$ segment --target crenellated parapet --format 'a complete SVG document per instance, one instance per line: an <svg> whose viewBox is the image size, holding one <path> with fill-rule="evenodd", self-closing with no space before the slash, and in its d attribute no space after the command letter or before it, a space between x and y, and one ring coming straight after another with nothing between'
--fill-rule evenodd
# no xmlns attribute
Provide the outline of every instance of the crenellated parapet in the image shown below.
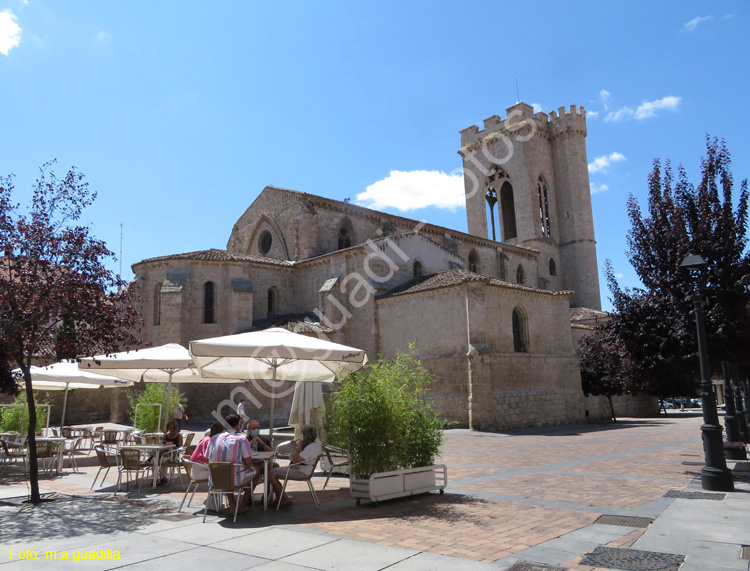
<svg viewBox="0 0 750 571"><path fill-rule="evenodd" d="M533 107L523 102L519 102L506 110L508 115L502 120L498 115L494 115L484 120L484 129L480 130L475 124L460 131L462 149L458 152L463 154L483 143L491 142L494 138L506 137L518 133L526 136L532 131L536 135L549 139L553 139L565 132L576 132L587 135L584 107L572 105L567 109L561 106L557 111L552 111L548 114L543 112L533 113Z"/></svg>

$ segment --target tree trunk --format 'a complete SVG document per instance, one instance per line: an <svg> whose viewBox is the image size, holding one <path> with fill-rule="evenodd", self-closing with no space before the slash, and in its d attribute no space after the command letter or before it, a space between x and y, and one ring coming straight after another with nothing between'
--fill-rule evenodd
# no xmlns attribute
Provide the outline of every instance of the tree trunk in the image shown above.
<svg viewBox="0 0 750 571"><path fill-rule="evenodd" d="M29 367L25 365L22 369L25 382L26 393L29 416L29 422L27 434L27 444L29 452L29 460L28 465L30 489L30 503L35 504L42 502L39 490L38 473L38 464L36 442L36 425L37 419L36 410Z"/></svg>
<svg viewBox="0 0 750 571"><path fill-rule="evenodd" d="M607 395L608 400L610 405L611 413L612 418L613 422L617 422L617 420L615 414L614 408L611 395Z"/></svg>

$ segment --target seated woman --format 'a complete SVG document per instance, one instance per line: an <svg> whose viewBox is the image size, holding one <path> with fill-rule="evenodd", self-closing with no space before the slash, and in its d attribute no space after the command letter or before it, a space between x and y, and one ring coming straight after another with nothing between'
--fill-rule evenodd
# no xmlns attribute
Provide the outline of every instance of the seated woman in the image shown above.
<svg viewBox="0 0 750 571"><path fill-rule="evenodd" d="M183 444L183 437L179 430L177 421L171 418L166 425L166 431L163 440L163 444L172 444L177 448L181 448ZM169 468L165 467L160 467L160 473L161 479L159 480L158 485L164 485L168 483L167 476Z"/></svg>
<svg viewBox="0 0 750 571"><path fill-rule="evenodd" d="M217 421L212 424L208 433L199 443L189 459L192 462L200 464L202 466L193 466L192 470L193 478L198 479L207 478L209 473L207 464L208 460L207 453L212 437L225 431L222 423Z"/></svg>
<svg viewBox="0 0 750 571"><path fill-rule="evenodd" d="M321 444L316 442L317 436L317 429L312 425L304 425L301 430L303 437L301 441L294 440L291 442L292 448L290 463L299 465L293 466L290 470L287 466L276 467L269 471L269 483L272 487L277 499L281 493L283 486L279 479L283 479L286 475L289 469L289 479L295 479L295 475L302 475L306 476L312 473L315 461L323 452ZM291 498L285 493L281 499L281 507L286 507L292 504Z"/></svg>

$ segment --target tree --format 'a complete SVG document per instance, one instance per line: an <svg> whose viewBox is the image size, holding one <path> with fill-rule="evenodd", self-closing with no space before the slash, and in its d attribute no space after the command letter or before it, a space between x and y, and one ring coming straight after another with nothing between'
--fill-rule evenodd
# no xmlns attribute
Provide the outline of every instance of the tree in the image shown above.
<svg viewBox="0 0 750 571"><path fill-rule="evenodd" d="M658 159L649 178L648 214L644 216L636 199L631 195L626 206L632 226L628 236L628 257L643 284L641 288L624 289L619 286L610 263L606 264L607 279L616 313L599 333L606 342L627 352L627 392L645 391L660 396L694 394L697 386L697 347L690 295L693 291L691 280L679 267L688 252L700 254L708 264L703 291L708 301L705 317L710 362L714 370L718 370L722 361L735 361L746 368L750 361L743 346L750 329L750 260L747 250L748 181L743 181L735 204L730 155L724 142L707 136L707 153L701 164L701 180L697 188L691 184L684 169L679 166L676 179L669 161L663 169ZM597 349L589 344L581 344L581 355L586 367L582 376L599 374L592 358ZM604 369L610 370L615 366L613 360Z"/></svg>
<svg viewBox="0 0 750 571"><path fill-rule="evenodd" d="M30 502L40 503L35 439L36 411L32 389L30 369L34 359L77 356L116 351L123 347L139 344L134 335L140 324L136 308L131 303L132 291L103 264L106 260L114 257L103 242L91 237L88 227L73 225L97 195L90 192L82 174L71 168L63 179L58 179L47 163L42 167L33 187L33 195L27 214L12 202L14 187L12 175L0 178L0 245L3 255L0 259L0 370L4 379L13 367L18 367L23 377L29 412L29 442ZM6 392L15 392L15 387L2 386Z"/></svg>
<svg viewBox="0 0 750 571"><path fill-rule="evenodd" d="M608 334L609 330L606 326L580 339L578 349L581 362L581 375L582 389L585 396L606 396L610 406L612 421L617 421L611 396L619 396L630 391L629 384L632 365L628 354L616 338Z"/></svg>

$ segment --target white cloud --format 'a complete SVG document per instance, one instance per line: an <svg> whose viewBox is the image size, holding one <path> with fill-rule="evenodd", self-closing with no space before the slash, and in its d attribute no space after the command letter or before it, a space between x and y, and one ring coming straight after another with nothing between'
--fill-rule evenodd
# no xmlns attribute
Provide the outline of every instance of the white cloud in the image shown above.
<svg viewBox="0 0 750 571"><path fill-rule="evenodd" d="M595 194L601 192L603 192L609 190L609 189L608 185L604 184L596 185L597 184L593 184L590 186L590 190L591 194Z"/></svg>
<svg viewBox="0 0 750 571"><path fill-rule="evenodd" d="M668 96L660 99L640 104L635 110L631 107L623 107L617 110L609 112L605 117L605 121L610 122L617 122L632 119L642 120L652 118L657 116L657 112L662 110L677 111L682 97Z"/></svg>
<svg viewBox="0 0 750 571"><path fill-rule="evenodd" d="M400 211L407 211L432 206L452 210L465 206L465 197L463 179L461 174L448 174L438 171L391 171L387 177L368 186L365 191L356 195L356 203L369 208L378 209L393 207Z"/></svg>
<svg viewBox="0 0 750 571"><path fill-rule="evenodd" d="M639 120L656 117L657 111L663 110L676 111L682 98L673 96L668 96L661 99L650 102L644 102L635 110L635 118Z"/></svg>
<svg viewBox="0 0 750 571"><path fill-rule="evenodd" d="M21 36L21 29L16 22L16 16L9 11L0 12L0 53L1 53L7 56L10 50L11 49L19 45Z"/></svg>
<svg viewBox="0 0 750 571"><path fill-rule="evenodd" d="M699 23L705 21L712 19L712 16L708 15L710 16L697 17L690 21L684 24L683 30L687 32L691 32L695 30Z"/></svg>
<svg viewBox="0 0 750 571"><path fill-rule="evenodd" d="M601 99L605 110L609 109L608 108L608 105L610 94L606 89L602 89L599 93L599 95Z"/></svg>
<svg viewBox="0 0 750 571"><path fill-rule="evenodd" d="M624 277L624 274L622 273L617 273L613 275L618 279L620 279Z"/></svg>
<svg viewBox="0 0 750 571"><path fill-rule="evenodd" d="M616 162L625 161L626 157L622 154L618 152L612 152L612 153L595 158L594 161L588 164L588 169L589 173L601 172L605 172L611 164Z"/></svg>
<svg viewBox="0 0 750 571"><path fill-rule="evenodd" d="M625 120L632 118L634 114L634 110L629 107L623 107L617 110L609 112L606 116L605 119L606 122L617 122Z"/></svg>
<svg viewBox="0 0 750 571"><path fill-rule="evenodd" d="M599 116L599 112L592 110L590 111L586 111L586 114L587 118L595 118Z"/></svg>
<svg viewBox="0 0 750 571"><path fill-rule="evenodd" d="M107 33L103 31L99 31L97 34L97 40L102 41L106 40L108 38L108 34Z"/></svg>
<svg viewBox="0 0 750 571"><path fill-rule="evenodd" d="M536 103L532 103L533 111L535 113L542 112L543 110L542 106L540 104Z"/></svg>

